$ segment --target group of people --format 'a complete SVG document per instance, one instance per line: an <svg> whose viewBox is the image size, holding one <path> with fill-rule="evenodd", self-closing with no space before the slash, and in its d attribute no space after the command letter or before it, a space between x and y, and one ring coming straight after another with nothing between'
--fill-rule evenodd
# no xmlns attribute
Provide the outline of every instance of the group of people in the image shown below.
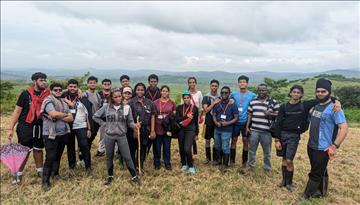
<svg viewBox="0 0 360 205"><path fill-rule="evenodd" d="M60 83L52 83L47 89L46 74L38 72L32 75L33 85L20 94L8 129L8 139L12 141L15 124L19 143L32 149L37 173L42 179L42 187L45 192L51 189L50 179L61 179L59 172L60 163L63 151L67 148L69 169L73 170L76 166L76 139L78 145L80 161L84 163L86 173L91 174L91 146L99 131L100 137L96 157L106 156L107 177L105 184L110 185L113 181L114 171L113 160L117 154L121 162L126 165L135 184L141 185L139 173L146 172L144 164L152 145L155 170L161 169L161 155L165 169L172 171L171 156L171 140L177 137L181 163L181 171L194 175L198 171L193 164L197 151L197 140L201 123L205 140L206 160L202 163L218 165L221 172L226 173L230 166L235 164L238 136L242 137L242 160L240 170L242 174L253 171L256 165L256 154L259 143L263 150L264 170L267 176L272 176L271 153L272 143L274 139L277 155L282 157L282 180L279 186L284 187L289 191L293 191L294 160L301 134L309 129L308 154L311 166L308 182L304 194L305 198L326 196L328 183L327 165L329 160L333 159L336 151L340 146L348 132L345 116L340 103L335 97L331 97L331 82L326 79L319 79L316 84L315 93L317 99L306 101L300 100L304 94L303 86L297 85L292 86L289 93L289 101L281 105L274 99L269 96L266 83L258 85L256 94L248 89L249 77L242 75L238 78L239 90L232 91L229 86L224 86L219 90L219 80L210 80L210 91L204 96L197 88L197 79L193 77L188 78L188 89L182 91L180 106L170 99L170 88L166 84L158 88L159 78L154 73L148 77L149 87L142 83L137 83L134 88L130 87L130 77L124 74L120 78L121 88L113 88L110 78L102 80L102 90L98 93L96 89L98 79L91 75L87 80L87 91L81 91L77 80L70 78L65 89ZM24 168L27 159L13 178L12 184L21 183ZM47 151L43 162L43 147ZM213 147L210 139L214 140Z"/></svg>

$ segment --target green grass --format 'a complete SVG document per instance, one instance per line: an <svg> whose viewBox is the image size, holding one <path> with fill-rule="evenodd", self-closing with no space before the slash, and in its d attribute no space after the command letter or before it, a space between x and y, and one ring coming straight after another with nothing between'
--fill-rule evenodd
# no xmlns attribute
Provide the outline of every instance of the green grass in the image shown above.
<svg viewBox="0 0 360 205"><path fill-rule="evenodd" d="M45 193L41 191L41 179L35 176L35 170L32 158L31 157L25 169L23 185L19 186L10 186L11 176L8 170L4 165L0 165L1 179L1 204L312 204L360 204L360 182L358 176L359 165L358 161L360 154L358 137L360 133L360 128L351 128L348 137L337 153L337 157L335 161L330 162L328 167L330 177L329 196L322 199L315 199L304 202L298 201L304 190L310 166L306 152L307 134L303 134L295 160L295 169L294 182L296 186L294 192L290 193L276 186L280 179L280 159L274 155L276 151L272 150L272 161L274 177L267 177L264 173L262 167L262 152L259 146L257 160L258 164L255 172L244 176L238 173L241 154L237 155L237 164L230 169L225 175L221 174L216 166L201 164L205 157L204 150L204 139L198 139L198 145L199 153L196 158L195 165L199 172L193 176L183 173L179 169L179 156L177 140L172 140L172 149L171 156L173 171L169 172L164 169L154 170L152 165L153 159L151 151L145 165L147 172L142 177L142 187L133 186L130 182L130 175L127 170L121 169L117 161L115 161L115 181L109 188L103 185L106 175L105 157L99 158L94 158L93 167L94 173L90 176L86 176L83 171L84 167L78 166L73 175L65 180L52 181L53 187L49 192ZM2 115L1 128L1 144L6 143L5 129L10 117ZM68 176L67 156L65 151L62 159L60 174ZM91 152L95 154L98 142L98 137ZM241 150L241 143L238 143L238 150Z"/></svg>

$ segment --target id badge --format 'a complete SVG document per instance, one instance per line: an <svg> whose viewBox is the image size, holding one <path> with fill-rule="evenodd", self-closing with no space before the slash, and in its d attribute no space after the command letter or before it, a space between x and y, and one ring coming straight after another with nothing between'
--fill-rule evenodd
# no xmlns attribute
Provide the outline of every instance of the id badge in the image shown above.
<svg viewBox="0 0 360 205"><path fill-rule="evenodd" d="M75 114L76 112L76 110L74 109L70 109L70 113Z"/></svg>
<svg viewBox="0 0 360 205"><path fill-rule="evenodd" d="M222 120L226 120L226 115L222 114L220 117Z"/></svg>
<svg viewBox="0 0 360 205"><path fill-rule="evenodd" d="M241 107L239 107L238 110L241 114L243 112L243 108Z"/></svg>

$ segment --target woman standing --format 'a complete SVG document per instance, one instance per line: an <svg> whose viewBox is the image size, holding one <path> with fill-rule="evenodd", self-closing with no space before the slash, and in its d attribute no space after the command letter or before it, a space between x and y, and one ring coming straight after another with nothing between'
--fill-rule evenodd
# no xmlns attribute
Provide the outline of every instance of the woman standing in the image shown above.
<svg viewBox="0 0 360 205"><path fill-rule="evenodd" d="M195 105L198 109L200 114L199 117L198 122L201 124L203 122L202 113L202 105L203 97L202 92L196 89L197 81L198 80L194 77L189 77L188 80L188 91L190 92L191 96L191 104ZM197 136L196 136L193 143L193 154L196 155L197 155L197 146L196 139L197 141ZM183 103L183 101L180 102Z"/></svg>
<svg viewBox="0 0 360 205"><path fill-rule="evenodd" d="M135 118L139 117L141 123L140 136L140 150L138 150L138 146L137 141L135 148L140 154L140 165L142 171L144 169L143 165L146 158L147 148L150 142L150 140L154 140L156 138L155 127L155 121L156 109L153 103L150 99L145 98L145 94L146 86L142 83L136 84L134 89L136 93L136 96L130 100L128 104L131 106L133 116ZM135 161L138 162L138 160Z"/></svg>
<svg viewBox="0 0 360 205"><path fill-rule="evenodd" d="M94 121L101 125L101 126L105 125L105 147L106 151L107 163L108 177L105 185L110 185L113 180L113 163L115 142L117 144L120 152L126 163L128 169L132 177L132 181L140 186L140 179L137 175L135 167L130 155L130 153L126 136L128 126L132 129L140 129L140 123L135 124L133 118L130 106L122 104L123 97L121 91L118 89L114 89L110 94L110 98L111 100L109 104L106 104L95 113L93 117ZM106 117L106 121L102 120Z"/></svg>
<svg viewBox="0 0 360 205"><path fill-rule="evenodd" d="M156 152L154 154L154 165L155 169L160 169L161 149L163 147L163 158L166 170L172 170L170 159L171 141L171 136L169 136L164 129L163 124L163 120L175 114L176 106L175 102L169 99L169 95L170 89L166 84L160 88L161 98L154 101L157 112L155 127L156 137L155 144L156 148Z"/></svg>
<svg viewBox="0 0 360 205"><path fill-rule="evenodd" d="M182 166L181 171L187 171L191 174L195 174L197 169L193 166L193 162L191 150L195 137L199 134L198 117L198 108L191 103L192 97L191 99L191 94L188 90L184 90L182 94L182 99L184 103L180 105L176 108L176 121L182 126L178 134L179 148Z"/></svg>

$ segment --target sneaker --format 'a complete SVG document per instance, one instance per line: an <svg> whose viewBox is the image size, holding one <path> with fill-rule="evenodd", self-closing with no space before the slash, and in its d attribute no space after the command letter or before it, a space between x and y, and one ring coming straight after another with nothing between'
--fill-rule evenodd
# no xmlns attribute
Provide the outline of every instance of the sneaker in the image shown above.
<svg viewBox="0 0 360 205"><path fill-rule="evenodd" d="M84 160L79 160L81 161L77 162L77 165L80 166L85 166L85 164Z"/></svg>
<svg viewBox="0 0 360 205"><path fill-rule="evenodd" d="M155 166L155 168L154 166L155 170L160 170L160 166Z"/></svg>
<svg viewBox="0 0 360 205"><path fill-rule="evenodd" d="M113 180L113 176L109 176L104 184L104 185L108 185L107 186L111 185L111 184Z"/></svg>
<svg viewBox="0 0 360 205"><path fill-rule="evenodd" d="M16 185L20 183L19 177L22 177L20 176L15 175L14 174L13 179L11 183L12 185Z"/></svg>
<svg viewBox="0 0 360 205"><path fill-rule="evenodd" d="M255 167L249 166L244 167L246 168L241 168L239 171L240 174L246 174L250 172L253 172L255 169Z"/></svg>
<svg viewBox="0 0 360 205"><path fill-rule="evenodd" d="M42 178L43 172L44 171L37 171L37 176L41 178Z"/></svg>
<svg viewBox="0 0 360 205"><path fill-rule="evenodd" d="M139 176L136 176L131 179L133 183L140 186L141 185L141 181Z"/></svg>
<svg viewBox="0 0 360 205"><path fill-rule="evenodd" d="M294 190L294 188L292 184L288 184L287 186L286 184L286 188L289 192L293 192Z"/></svg>
<svg viewBox="0 0 360 205"><path fill-rule="evenodd" d="M92 174L92 169L89 167L85 169L85 173L89 175Z"/></svg>
<svg viewBox="0 0 360 205"><path fill-rule="evenodd" d="M197 171L194 167L190 167L189 169L189 173L190 175L194 175Z"/></svg>
<svg viewBox="0 0 360 205"><path fill-rule="evenodd" d="M105 155L105 152L101 152L97 151L95 157L101 157Z"/></svg>
<svg viewBox="0 0 360 205"><path fill-rule="evenodd" d="M166 167L165 165L165 169L169 171L172 171L172 169L171 165L167 165Z"/></svg>
<svg viewBox="0 0 360 205"><path fill-rule="evenodd" d="M208 159L204 160L203 163L204 165L208 165L211 161Z"/></svg>
<svg viewBox="0 0 360 205"><path fill-rule="evenodd" d="M189 167L187 165L183 165L181 169L181 171L185 171L183 172L188 171Z"/></svg>

